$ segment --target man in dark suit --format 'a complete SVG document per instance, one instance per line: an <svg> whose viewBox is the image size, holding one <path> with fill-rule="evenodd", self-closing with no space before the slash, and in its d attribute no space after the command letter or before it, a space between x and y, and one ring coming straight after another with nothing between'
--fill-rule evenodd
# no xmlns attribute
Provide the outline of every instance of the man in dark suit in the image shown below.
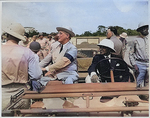
<svg viewBox="0 0 150 118"><path fill-rule="evenodd" d="M127 64L123 62L123 60L119 59L121 58L110 60L112 59L108 59L106 60L103 59L110 58L112 57L111 54L112 53L116 52L114 48L114 44L111 40L107 39L103 39L98 45L100 48L100 54L95 55L93 59L92 63L88 69L88 71L89 75L86 78L86 82L88 83L87 81L94 83L95 83L99 82L99 78L96 73L95 70L95 68L98 68L98 71L100 71L100 77L102 78L100 78L102 82L106 82L105 81L109 82L111 81L110 74L110 69L115 69L113 70L114 72L114 81L117 82L124 82L128 81L129 77L129 72L127 71L129 71L126 65ZM124 72L120 72L120 70L126 71ZM104 60L102 63L102 61L101 60Z"/></svg>

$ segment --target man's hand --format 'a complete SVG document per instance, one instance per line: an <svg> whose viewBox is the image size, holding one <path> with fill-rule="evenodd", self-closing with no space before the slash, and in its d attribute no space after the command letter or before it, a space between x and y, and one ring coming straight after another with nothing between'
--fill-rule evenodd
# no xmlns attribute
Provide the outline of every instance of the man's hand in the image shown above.
<svg viewBox="0 0 150 118"><path fill-rule="evenodd" d="M54 78L54 75L49 71L44 75L46 76Z"/></svg>
<svg viewBox="0 0 150 118"><path fill-rule="evenodd" d="M46 68L42 68L42 71L46 71Z"/></svg>
<svg viewBox="0 0 150 118"><path fill-rule="evenodd" d="M99 83L99 78L96 74L92 76L91 79L92 83Z"/></svg>

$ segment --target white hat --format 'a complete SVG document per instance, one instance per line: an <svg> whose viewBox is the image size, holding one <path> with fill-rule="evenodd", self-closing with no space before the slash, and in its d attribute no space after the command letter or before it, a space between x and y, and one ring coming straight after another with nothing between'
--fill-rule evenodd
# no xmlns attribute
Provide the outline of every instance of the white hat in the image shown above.
<svg viewBox="0 0 150 118"><path fill-rule="evenodd" d="M114 43L109 39L104 39L101 41L100 42L98 45L99 46L104 46L109 48L113 51L111 52L116 52L116 50L114 48Z"/></svg>
<svg viewBox="0 0 150 118"><path fill-rule="evenodd" d="M17 23L12 23L7 27L2 29L4 30L4 31L13 36L23 41L27 41L26 40L24 37L25 30L23 26L21 24Z"/></svg>
<svg viewBox="0 0 150 118"><path fill-rule="evenodd" d="M56 27L57 31L63 31L69 33L71 36L72 37L76 36L75 35L71 28L66 28L60 27Z"/></svg>
<svg viewBox="0 0 150 118"><path fill-rule="evenodd" d="M139 24L137 29L138 33L143 27L148 27L148 24L147 24L143 22L142 22L140 23Z"/></svg>
<svg viewBox="0 0 150 118"><path fill-rule="evenodd" d="M124 33L120 34L120 37L124 38L128 38L127 33L123 32Z"/></svg>

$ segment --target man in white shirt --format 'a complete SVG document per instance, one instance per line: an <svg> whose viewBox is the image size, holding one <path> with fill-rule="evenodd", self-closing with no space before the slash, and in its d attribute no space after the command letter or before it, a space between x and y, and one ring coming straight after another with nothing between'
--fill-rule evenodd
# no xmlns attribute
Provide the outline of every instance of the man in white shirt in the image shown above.
<svg viewBox="0 0 150 118"><path fill-rule="evenodd" d="M133 42L133 48L132 46L130 50L129 57L130 61L135 70L135 74L137 78L137 88L139 88L144 86L144 80L147 73L149 73L149 43L148 38L149 34L148 30L149 26L148 25L144 23L140 23L137 29L138 32L140 32L140 36L136 37Z"/></svg>

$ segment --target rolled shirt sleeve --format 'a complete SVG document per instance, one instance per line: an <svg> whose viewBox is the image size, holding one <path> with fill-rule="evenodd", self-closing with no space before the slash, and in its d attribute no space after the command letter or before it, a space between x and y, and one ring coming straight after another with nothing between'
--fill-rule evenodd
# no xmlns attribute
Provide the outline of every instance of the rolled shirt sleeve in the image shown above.
<svg viewBox="0 0 150 118"><path fill-rule="evenodd" d="M47 68L46 66L46 70L51 71L53 73L56 71L66 67L70 64L72 63L73 65L76 60L77 56L77 51L76 47L72 45L70 47L66 47L69 45L66 45L65 48L67 48L67 49L64 55L60 60L53 64L48 66ZM70 71L74 70L75 69L71 69L72 67L76 69L76 66L75 68L72 64L72 66L68 66L71 68L67 70Z"/></svg>
<svg viewBox="0 0 150 118"><path fill-rule="evenodd" d="M50 51L50 52L39 64L39 65L41 68L45 67L49 65L52 59L52 53L51 55L52 51Z"/></svg>

